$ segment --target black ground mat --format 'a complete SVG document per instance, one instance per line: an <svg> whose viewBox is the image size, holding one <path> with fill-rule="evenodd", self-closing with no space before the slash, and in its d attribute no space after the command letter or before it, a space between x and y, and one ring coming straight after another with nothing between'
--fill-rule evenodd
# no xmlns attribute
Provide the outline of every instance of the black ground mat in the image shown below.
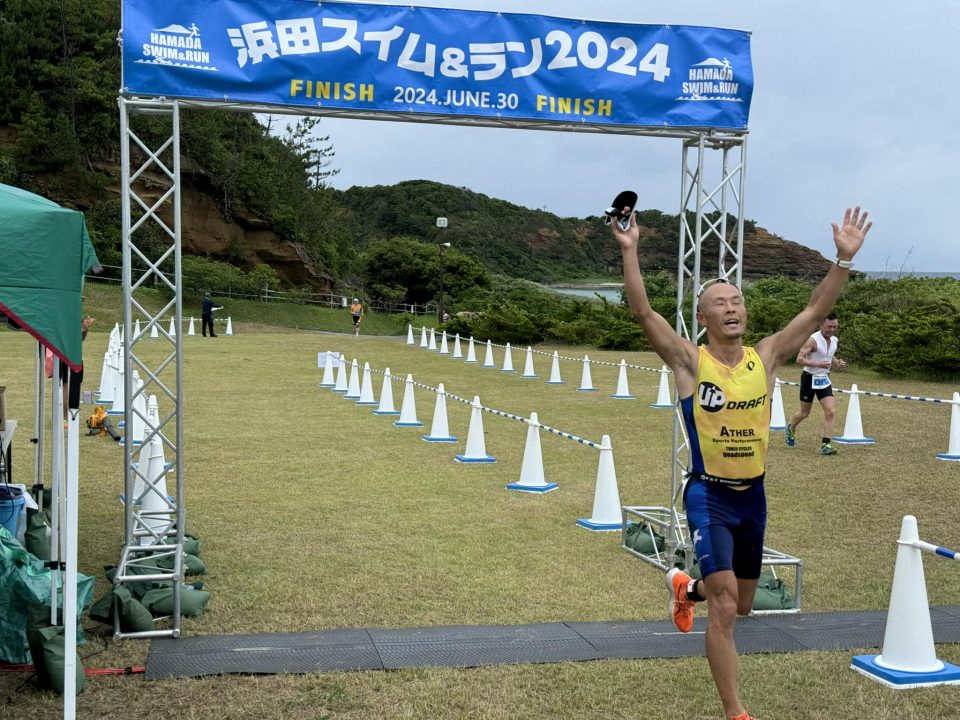
<svg viewBox="0 0 960 720"><path fill-rule="evenodd" d="M427 666L470 667L497 664L544 663L606 659L631 659L696 656L704 654L705 617L697 617L691 633L678 633L669 621L632 622L628 621L551 623L508 626L450 626L401 629L338 629L307 633L183 637L152 640L146 666L147 680L232 673L267 674L410 668ZM883 640L887 611L873 612L854 611L784 615L763 615L740 619L735 630L740 653L777 653L810 650L850 650L879 647ZM960 643L960 605L930 608L935 642Z"/></svg>

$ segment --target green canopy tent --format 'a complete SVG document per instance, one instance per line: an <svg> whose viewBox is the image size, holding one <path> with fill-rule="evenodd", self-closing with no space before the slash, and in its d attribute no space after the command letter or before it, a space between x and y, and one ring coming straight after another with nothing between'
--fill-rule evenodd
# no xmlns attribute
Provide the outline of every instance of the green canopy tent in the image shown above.
<svg viewBox="0 0 960 720"><path fill-rule="evenodd" d="M84 274L97 264L96 255L85 226L83 213L63 208L49 200L17 188L0 184L0 284L0 310L76 371L82 369L81 300Z"/></svg>
<svg viewBox="0 0 960 720"><path fill-rule="evenodd" d="M61 421L60 361L77 371L82 370L82 292L85 272L99 267L81 212L63 208L45 198L0 183L0 310L17 326L30 333L39 343L36 363L34 477L39 488L43 487L43 377L42 346L50 349L54 355L51 425L51 460L50 465L52 498L51 575L51 625L57 624L58 590L62 586L64 638L64 717L74 717L76 684L77 568L79 445L79 408L68 408L65 454Z"/></svg>

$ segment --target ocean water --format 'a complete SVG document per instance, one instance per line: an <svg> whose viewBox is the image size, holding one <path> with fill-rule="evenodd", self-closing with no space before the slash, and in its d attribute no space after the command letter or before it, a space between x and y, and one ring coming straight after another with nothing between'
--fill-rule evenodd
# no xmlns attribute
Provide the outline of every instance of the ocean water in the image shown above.
<svg viewBox="0 0 960 720"><path fill-rule="evenodd" d="M551 288L556 292L562 294L595 299L599 295L611 302L619 303L621 298L622 286L602 285L604 286L578 286L574 287L554 286Z"/></svg>

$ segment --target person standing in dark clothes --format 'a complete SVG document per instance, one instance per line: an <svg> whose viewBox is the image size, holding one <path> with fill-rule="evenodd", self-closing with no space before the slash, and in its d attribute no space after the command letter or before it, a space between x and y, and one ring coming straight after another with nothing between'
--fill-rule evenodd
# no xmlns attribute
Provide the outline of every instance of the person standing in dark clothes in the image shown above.
<svg viewBox="0 0 960 720"><path fill-rule="evenodd" d="M222 306L215 306L210 296L210 292L205 292L202 304L202 336L207 337L207 329L209 326L210 337L216 337L213 324L213 311L222 309Z"/></svg>

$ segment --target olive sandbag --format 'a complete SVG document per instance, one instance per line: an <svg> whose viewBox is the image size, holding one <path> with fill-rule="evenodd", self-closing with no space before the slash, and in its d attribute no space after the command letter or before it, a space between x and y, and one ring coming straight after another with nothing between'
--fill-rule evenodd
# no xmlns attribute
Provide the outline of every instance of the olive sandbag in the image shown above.
<svg viewBox="0 0 960 720"><path fill-rule="evenodd" d="M795 607L794 597L781 578L775 578L771 573L764 573L760 578L754 599L753 610L781 610Z"/></svg>
<svg viewBox="0 0 960 720"><path fill-rule="evenodd" d="M28 509L24 545L25 549L37 558L46 561L50 560L50 542L47 534L48 528L46 515L43 511Z"/></svg>
<svg viewBox="0 0 960 720"><path fill-rule="evenodd" d="M665 546L665 538L652 529L646 522L628 524L626 531L625 543L626 547L642 554L651 555L663 550Z"/></svg>
<svg viewBox="0 0 960 720"><path fill-rule="evenodd" d="M205 565L201 559L195 555L184 552L183 562L184 576L203 575L208 574ZM163 569L172 570L174 566L174 555L160 555L156 560L156 566Z"/></svg>
<svg viewBox="0 0 960 720"><path fill-rule="evenodd" d="M196 617L202 614L211 597L211 592L193 589L192 587L182 585L180 595L180 606L181 616L188 617ZM173 586L151 590L141 598L142 604L155 616L164 616L173 614L174 605Z"/></svg>
<svg viewBox="0 0 960 720"><path fill-rule="evenodd" d="M63 626L50 626L50 607L39 603L29 602L26 609L27 617L26 634L32 660L40 686L44 689L54 688L59 694L63 694L63 677L65 656ZM83 667L78 655L76 680L78 693L82 691L85 685ZM58 611L58 621L62 619L62 613Z"/></svg>
<svg viewBox="0 0 960 720"><path fill-rule="evenodd" d="M63 626L49 626L38 631L42 648L42 663L45 667L49 685L60 695L64 694L65 651L64 630ZM85 678L84 667L78 653L76 655L75 679L77 695L85 690ZM34 666L39 666L35 659Z"/></svg>
<svg viewBox="0 0 960 720"><path fill-rule="evenodd" d="M201 547L200 540L194 536L187 534L185 534L182 548L185 553L192 555L199 556ZM164 544L175 544L175 538L168 537L164 540Z"/></svg>
<svg viewBox="0 0 960 720"><path fill-rule="evenodd" d="M91 608L89 612L90 618L104 623L113 627L113 613L115 604L119 612L120 628L121 632L141 632L154 630L153 617L144 605L136 598L132 594L127 587L120 585L111 587Z"/></svg>

